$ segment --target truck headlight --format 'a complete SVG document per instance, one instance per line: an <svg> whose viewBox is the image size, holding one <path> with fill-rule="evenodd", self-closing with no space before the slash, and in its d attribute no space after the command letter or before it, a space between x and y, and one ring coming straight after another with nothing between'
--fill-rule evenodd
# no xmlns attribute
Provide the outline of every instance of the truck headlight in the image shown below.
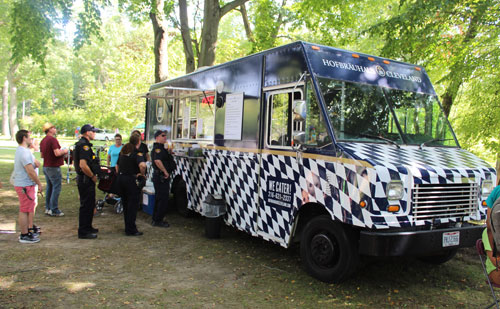
<svg viewBox="0 0 500 309"><path fill-rule="evenodd" d="M404 193L404 189L402 181L391 181L387 184L386 191L386 195L388 200L399 200L403 198Z"/></svg>
<svg viewBox="0 0 500 309"><path fill-rule="evenodd" d="M493 188L493 184L491 180L484 180L481 185L481 196L483 197L487 197L492 192Z"/></svg>

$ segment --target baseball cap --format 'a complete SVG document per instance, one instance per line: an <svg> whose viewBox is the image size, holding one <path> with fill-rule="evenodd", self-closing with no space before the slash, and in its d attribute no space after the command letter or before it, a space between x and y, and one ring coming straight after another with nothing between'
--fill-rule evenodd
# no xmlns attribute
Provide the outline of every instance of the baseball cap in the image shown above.
<svg viewBox="0 0 500 309"><path fill-rule="evenodd" d="M155 138L162 134L163 133L165 133L165 131L161 130L157 130L154 134L154 136Z"/></svg>
<svg viewBox="0 0 500 309"><path fill-rule="evenodd" d="M55 127L52 123L48 122L44 124L42 128L43 132L47 133L48 130L54 127Z"/></svg>
<svg viewBox="0 0 500 309"><path fill-rule="evenodd" d="M96 132L97 130L96 128L89 124L86 124L82 126L80 130L80 133L83 134L90 131Z"/></svg>

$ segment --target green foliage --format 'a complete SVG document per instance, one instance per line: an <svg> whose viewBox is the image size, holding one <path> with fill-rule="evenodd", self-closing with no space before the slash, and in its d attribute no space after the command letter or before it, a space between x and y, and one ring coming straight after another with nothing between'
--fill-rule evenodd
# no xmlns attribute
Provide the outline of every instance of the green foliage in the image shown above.
<svg viewBox="0 0 500 309"><path fill-rule="evenodd" d="M500 119L500 107L498 102L500 102L500 78L493 67L488 74L479 78L471 79L468 83L464 85L462 93L458 98L451 115L461 146L473 151L477 155L486 159L490 162L494 162L499 154L500 144L500 124L498 120Z"/></svg>
<svg viewBox="0 0 500 309"><path fill-rule="evenodd" d="M78 18L76 23L77 31L76 36L74 40L75 47L78 51L84 44L90 42L92 38L102 39L100 33L101 25L102 27L101 12L102 8L111 4L111 0L83 0L84 11L78 14Z"/></svg>
<svg viewBox="0 0 500 309"><path fill-rule="evenodd" d="M13 2L10 14L10 26L12 50L12 58L15 63L22 63L23 59L30 58L44 66L44 61L48 51L47 45L55 36L53 23L66 23L71 13L70 9L72 4L72 0L49 0L45 1L31 0L18 0Z"/></svg>
<svg viewBox="0 0 500 309"><path fill-rule="evenodd" d="M251 53L262 51L276 46L278 41L278 35L283 25L293 18L293 12L286 5L287 1L259 0L252 8L254 29L253 32L255 40Z"/></svg>
<svg viewBox="0 0 500 309"><path fill-rule="evenodd" d="M50 114L36 114L32 116L21 119L20 128L24 128L36 133L42 134L42 128L44 123L48 122L53 123L57 127L59 134L63 134L72 136L77 126L81 126L86 123L94 123L94 119L83 110L81 109L60 109Z"/></svg>
<svg viewBox="0 0 500 309"><path fill-rule="evenodd" d="M233 10L224 16L221 21L219 28L217 47L216 63L222 63L233 60L237 58L246 56L251 51L252 43L247 40L242 26L240 13Z"/></svg>

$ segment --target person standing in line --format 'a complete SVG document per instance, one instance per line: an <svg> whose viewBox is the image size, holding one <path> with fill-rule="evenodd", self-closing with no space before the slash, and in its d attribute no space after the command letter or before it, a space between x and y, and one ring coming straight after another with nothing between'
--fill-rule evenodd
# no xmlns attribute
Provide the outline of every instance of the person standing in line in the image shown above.
<svg viewBox="0 0 500 309"><path fill-rule="evenodd" d="M123 146L122 141L122 137L120 134L116 134L114 138L115 140L115 144L110 146L108 151L107 162L107 166L111 167L115 167L117 163L120 152Z"/></svg>
<svg viewBox="0 0 500 309"><path fill-rule="evenodd" d="M36 243L40 241L37 234L32 232L33 230L33 221L34 211L37 201L36 191L41 194L42 190L42 185L35 171L35 161L29 148L32 142L30 134L27 130L19 130L16 134L16 140L19 146L16 150L14 162L14 184L15 190L18 196L20 205L19 210L19 223L21 230L21 234L19 237L19 243ZM36 188L38 185L38 191Z"/></svg>
<svg viewBox="0 0 500 309"><path fill-rule="evenodd" d="M152 218L152 225L160 227L169 227L169 223L163 220L167 210L170 188L170 175L175 169L176 165L174 159L165 146L167 139L166 133L163 131L156 131L154 135L155 141L152 151L153 168L154 170L153 177L153 181L155 192L155 203Z"/></svg>
<svg viewBox="0 0 500 309"><path fill-rule="evenodd" d="M46 192L45 214L56 217L64 216L64 213L58 208L58 200L61 190L62 179L60 166L64 165L64 156L68 154L69 150L67 149L62 149L56 137L57 131L56 127L50 123L44 123L43 130L46 135L42 140L40 144L40 149L43 160L43 172L45 176L47 185Z"/></svg>
<svg viewBox="0 0 500 309"><path fill-rule="evenodd" d="M133 134L130 138L129 142L122 149L120 153L117 165L118 174L118 182L120 195L122 199L125 225L125 234L128 236L140 236L144 233L139 232L135 223L141 195L141 191L145 184L146 178L145 180L146 165L143 154L138 150L140 145L140 137Z"/></svg>
<svg viewBox="0 0 500 309"><path fill-rule="evenodd" d="M95 185L97 181L97 174L100 168L98 161L92 149L92 144L89 142L94 139L96 130L91 124L86 124L81 127L80 131L82 138L75 144L74 155L74 162L75 170L77 173L77 183L80 200L78 238L83 239L93 239L97 238L98 229L92 227L92 223L95 205Z"/></svg>
<svg viewBox="0 0 500 309"><path fill-rule="evenodd" d="M145 155L146 161L150 161L151 159L150 155L149 154L149 150L146 144L142 142L143 138L142 138L143 136L139 130L136 130L132 131L131 135L138 135L141 142L140 143L140 147L139 145L138 151Z"/></svg>

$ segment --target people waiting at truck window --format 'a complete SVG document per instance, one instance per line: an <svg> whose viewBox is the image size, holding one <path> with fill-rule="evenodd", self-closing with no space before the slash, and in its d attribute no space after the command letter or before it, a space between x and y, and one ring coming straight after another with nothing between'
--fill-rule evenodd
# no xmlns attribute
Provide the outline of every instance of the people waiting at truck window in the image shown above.
<svg viewBox="0 0 500 309"><path fill-rule="evenodd" d="M138 231L135 221L136 221L137 212L140 203L140 199L142 195L141 191L145 184L146 180L145 178L146 166L143 155L139 152L140 138L137 134L132 134L129 142L122 149L120 153L117 165L117 169L119 173L118 178L118 185L123 204L123 209L125 225L125 234L128 236L139 236L144 233Z"/></svg>
<svg viewBox="0 0 500 309"><path fill-rule="evenodd" d="M118 160L119 154L123 146L122 141L122 137L120 134L116 134L114 138L115 142L115 144L114 144L109 147L107 159L107 166L114 167L115 167Z"/></svg>
<svg viewBox="0 0 500 309"><path fill-rule="evenodd" d="M139 136L141 142L139 147L138 150L140 152L145 155L146 161L151 161L149 150L146 144L141 141L144 140L144 136L139 130L135 130L133 131L132 131L131 135L135 135L134 134Z"/></svg>

